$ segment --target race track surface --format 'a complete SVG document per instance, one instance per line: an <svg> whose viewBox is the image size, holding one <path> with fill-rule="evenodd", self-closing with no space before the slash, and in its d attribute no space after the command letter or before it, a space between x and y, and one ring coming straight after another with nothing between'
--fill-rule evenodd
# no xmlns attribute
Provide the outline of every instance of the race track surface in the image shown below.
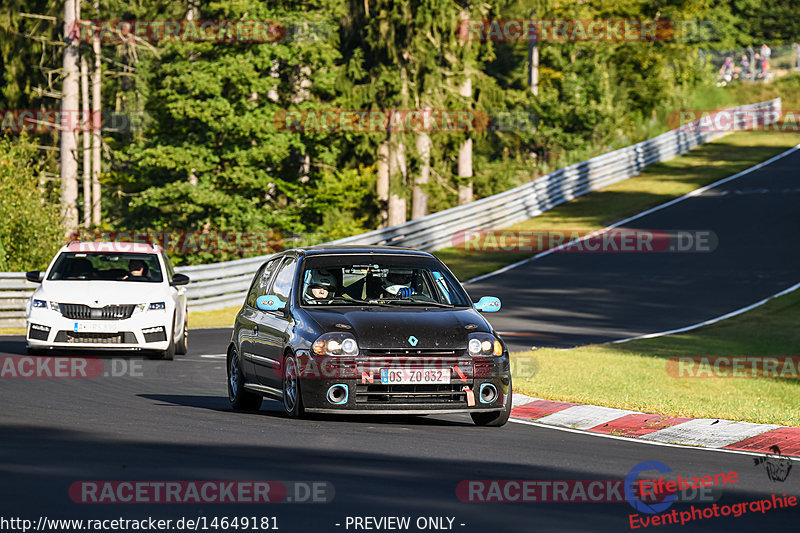
<svg viewBox="0 0 800 533"><path fill-rule="evenodd" d="M226 395L224 353L230 329L191 330L189 354L170 362L142 360L141 356L119 353L102 356L104 373L94 378L0 378L0 531L22 531L1 520L52 518L101 519L180 518L275 517L280 532L399 531L348 527L348 517L410 516L413 530L418 517L452 517L452 529L421 529L481 532L588 531L614 532L631 530L628 517L635 511L628 503L537 502L489 503L460 501L455 488L464 480L622 480L639 462L660 461L675 473L692 477L736 471L737 481L716 494L717 504L731 504L784 495L800 496L800 471L795 467L782 482L769 479L764 464L756 465L753 456L681 447L660 446L515 423L497 429L475 427L467 416L389 417L318 417L298 421L284 418L275 402L266 402L259 412L235 413L230 409ZM562 346L609 340L685 326L732 311L788 287L798 281L800 209L799 154L795 153L765 168L635 221L625 227L662 230L713 230L720 244L712 253L605 254L555 253L467 287L474 298L488 293L503 298L503 310L490 318L498 330L521 334L506 337L513 349L546 344ZM258 504L78 503L69 497L72 483L86 481L319 481L331 489L331 502ZM684 525L645 528L660 531L795 531L800 514L797 508L706 519ZM25 357L23 337L1 337L0 359ZM691 503L674 503L672 510L689 511ZM694 503L700 509L710 508L713 501Z"/></svg>
<svg viewBox="0 0 800 533"><path fill-rule="evenodd" d="M224 360L219 357L202 357L203 350L195 349L171 362L143 360L139 357L115 354L104 360L107 371L127 365L129 375L88 379L3 379L0 386L2 444L0 448L0 516L96 519L158 517L163 518L257 516L277 517L280 532L356 531L345 527L347 517L384 516L444 516L454 518L453 530L466 532L591 531L627 531L633 508L627 503L462 502L455 489L462 480L621 480L639 462L657 460L686 477L737 471L738 483L725 487L718 505L800 493L800 473L792 472L784 482L770 481L763 466L756 466L751 456L643 444L512 423L500 429L474 427L467 416L319 418L297 421L283 418L274 402L267 402L258 413L232 413L226 399ZM334 488L333 502L313 504L77 504L68 497L70 484L83 480L215 480L324 481ZM696 531L750 531L764 526L793 531L800 515L796 509L715 519L657 530ZM0 347L4 354L18 350L21 338L6 340ZM224 339L224 331L206 330L200 337ZM689 510L690 503L675 503L674 511ZM694 504L703 509L714 502Z"/></svg>
<svg viewBox="0 0 800 533"><path fill-rule="evenodd" d="M488 317L498 331L511 333L502 336L513 350L525 350L535 346L571 346L610 341L680 328L708 320L754 303L796 284L800 277L800 150L753 172L625 224L626 229L670 232L683 231L710 231L717 239L717 248L710 252L656 253L611 252L607 253L556 252L465 286L474 300L486 295L499 296L503 302L501 312Z"/></svg>

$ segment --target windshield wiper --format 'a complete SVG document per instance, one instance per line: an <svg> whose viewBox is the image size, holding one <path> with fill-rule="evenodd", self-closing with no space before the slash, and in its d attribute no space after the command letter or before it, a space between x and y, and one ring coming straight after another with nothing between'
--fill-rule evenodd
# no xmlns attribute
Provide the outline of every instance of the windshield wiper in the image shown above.
<svg viewBox="0 0 800 533"><path fill-rule="evenodd" d="M455 306L451 304L418 300L402 299L396 300L390 300L389 303L394 304L414 304L426 306L442 307L447 308L454 308Z"/></svg>
<svg viewBox="0 0 800 533"><path fill-rule="evenodd" d="M367 305L388 306L388 303L351 298L346 298L341 296L337 296L329 300L330 303L351 303L361 305Z"/></svg>

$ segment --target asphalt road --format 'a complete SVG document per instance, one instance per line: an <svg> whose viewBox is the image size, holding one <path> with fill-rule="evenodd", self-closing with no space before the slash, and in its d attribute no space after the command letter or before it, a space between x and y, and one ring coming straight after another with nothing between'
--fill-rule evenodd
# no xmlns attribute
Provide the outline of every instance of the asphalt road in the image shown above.
<svg viewBox="0 0 800 533"><path fill-rule="evenodd" d="M607 253L555 252L502 273L465 286L474 300L485 295L499 296L503 302L501 312L487 316L498 331L509 332L502 337L514 350L524 350L534 346L571 346L610 341L680 328L705 321L749 305L800 282L800 150L739 178L625 224L625 229L667 232L674 236L678 231L709 232L717 247L711 252Z"/></svg>
<svg viewBox="0 0 800 533"><path fill-rule="evenodd" d="M619 531L629 529L629 515L636 512L628 503L461 502L455 489L462 480L621 480L638 462L658 460L685 477L736 471L739 481L725 487L718 505L768 498L773 494L800 495L800 472L791 472L786 482L770 482L763 466L755 466L751 456L660 446L573 433L514 423L498 429L475 427L466 416L336 418L320 417L298 421L283 418L276 403L267 402L258 413L232 413L226 400L224 361L208 353L207 342L197 342L188 355L169 362L143 360L135 356L116 354L104 358L105 373L125 374L91 379L0 379L0 477L0 517L93 519L186 518L236 516L276 517L280 532L356 531L346 517L411 516L412 526L405 531L419 531L413 523L419 517L452 517L454 531L497 532L544 531ZM186 480L324 482L333 500L327 503L226 504L74 503L68 490L75 481ZM682 526L658 527L683 531L749 531L766 526L794 530L800 516L796 508L761 514L713 518ZM0 346L1 354L21 352L21 338L6 338ZM205 330L207 336L224 338L224 331ZM688 502L672 506L677 512L690 509ZM713 504L695 503L700 509Z"/></svg>
<svg viewBox="0 0 800 533"><path fill-rule="evenodd" d="M783 495L800 495L800 472L795 468L784 482L771 481L752 456L647 444L514 423L498 429L475 427L466 416L315 418L297 421L284 418L270 401L257 413L233 413L227 404L223 354L229 330L192 330L190 354L164 363L120 353L103 357L103 373L94 378L2 378L0 386L0 531L22 531L8 519L78 519L205 518L208 527L215 517L275 517L280 532L391 531L347 526L349 517L411 516L411 527L399 531L420 531L414 522L420 517L452 517L455 532L627 531L633 508L627 503L464 502L455 490L463 480L621 480L638 463L658 460L685 477L737 472L737 482L723 487L718 506ZM498 329L524 335L505 337L518 345L567 345L606 340L683 326L722 314L779 291L797 281L800 186L795 177L800 155L796 154L748 176L636 221L631 227L648 229L711 230L718 236L719 245L712 253L606 254L556 253L468 287L473 296L492 294L503 298L503 311L490 318ZM82 481L150 481L220 480L237 481L323 482L331 500L327 503L225 504L79 503L70 498L70 485ZM659 526L657 530L708 531L796 530L800 513L795 509L705 519L680 526ZM25 349L21 336L0 339L0 359L17 364ZM674 503L672 510L690 510L689 503ZM50 528L43 531L71 531L74 527ZM694 503L700 509L710 508L711 502Z"/></svg>

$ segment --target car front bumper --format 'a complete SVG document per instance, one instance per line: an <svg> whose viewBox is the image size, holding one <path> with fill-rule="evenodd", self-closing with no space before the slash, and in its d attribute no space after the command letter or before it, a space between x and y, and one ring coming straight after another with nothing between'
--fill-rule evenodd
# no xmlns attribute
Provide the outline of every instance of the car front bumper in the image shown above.
<svg viewBox="0 0 800 533"><path fill-rule="evenodd" d="M511 379L508 353L498 357L473 358L466 355L440 358L418 357L393 357L319 358L301 354L298 356L301 394L306 411L321 413L412 414L431 414L500 411L508 407L507 397L511 389ZM381 382L381 369L450 369L449 383L425 384L385 384ZM332 387L343 387L347 392L334 402L329 396Z"/></svg>
<svg viewBox="0 0 800 533"><path fill-rule="evenodd" d="M76 320L65 317L59 312L49 309L33 308L26 320L26 339L28 347L37 349L46 348L69 348L115 350L145 350L164 351L169 346L171 321L167 319L168 314L163 311L146 311L135 313L129 318L116 320Z"/></svg>

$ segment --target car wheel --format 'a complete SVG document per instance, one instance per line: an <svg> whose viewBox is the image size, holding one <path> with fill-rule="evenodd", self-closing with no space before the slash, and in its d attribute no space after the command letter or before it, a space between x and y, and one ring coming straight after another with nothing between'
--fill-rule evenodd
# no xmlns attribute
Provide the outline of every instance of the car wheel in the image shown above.
<svg viewBox="0 0 800 533"><path fill-rule="evenodd" d="M231 405L234 410L258 410L261 405L263 397L259 394L248 391L244 388L245 380L237 350L233 346L229 360L227 375L228 378L227 383L229 400Z"/></svg>
<svg viewBox="0 0 800 533"><path fill-rule="evenodd" d="M509 383L508 392L506 396L506 402L502 411L486 412L476 412L470 413L473 421L477 426L498 427L505 425L509 418L512 406L512 398L513 396L511 383Z"/></svg>
<svg viewBox="0 0 800 533"><path fill-rule="evenodd" d="M181 336L178 341L176 347L176 354L181 355L186 355L188 352L188 318L185 313L185 318L183 326L183 330Z"/></svg>
<svg viewBox="0 0 800 533"><path fill-rule="evenodd" d="M173 315L172 327L168 332L168 339L169 343L168 348L161 353L161 358L164 360L173 360L176 352L176 340L174 336L175 324L175 316Z"/></svg>
<svg viewBox="0 0 800 533"><path fill-rule="evenodd" d="M300 391L300 384L297 363L294 357L288 355L284 358L285 364L282 389L284 409L287 415L292 418L302 418L304 415L304 408L302 404L302 397Z"/></svg>

